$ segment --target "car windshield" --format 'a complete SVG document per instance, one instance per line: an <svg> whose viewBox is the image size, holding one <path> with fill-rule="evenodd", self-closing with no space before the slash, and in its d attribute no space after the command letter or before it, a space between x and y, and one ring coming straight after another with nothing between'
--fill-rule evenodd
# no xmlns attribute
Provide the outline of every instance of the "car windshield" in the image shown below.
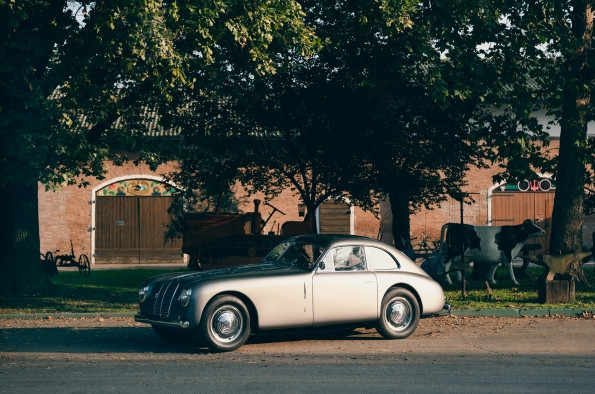
<svg viewBox="0 0 595 394"><path fill-rule="evenodd" d="M321 254L325 249L317 244L304 242L288 241L278 245L263 259L263 263L271 262L287 264L293 267L307 270L311 270Z"/></svg>

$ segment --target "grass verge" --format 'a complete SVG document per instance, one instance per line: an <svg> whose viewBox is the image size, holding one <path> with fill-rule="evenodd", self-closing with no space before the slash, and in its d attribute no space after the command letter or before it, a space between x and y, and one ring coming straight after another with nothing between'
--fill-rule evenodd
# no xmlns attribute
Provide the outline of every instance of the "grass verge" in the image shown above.
<svg viewBox="0 0 595 394"><path fill-rule="evenodd" d="M595 288L590 284L595 284L595 270L590 267L584 270L587 283L575 283L575 302L564 304L543 304L539 302L538 289L545 268L530 267L525 271L526 275L519 279L522 273L515 274L520 284L516 287L508 278L507 269L499 268L496 273L495 277L497 284L488 286L485 281L477 280L470 280L466 281L464 297L461 283L447 284L445 280L440 281L445 293L448 302L458 309L480 310L485 309L524 309L555 308L586 309L591 310L595 309Z"/></svg>
<svg viewBox="0 0 595 394"><path fill-rule="evenodd" d="M60 271L59 275L52 277L52 286L36 294L27 296L0 296L0 314L9 314L54 313L64 313L133 312L137 310L137 297L139 285L146 279L157 274L175 271L174 269L150 269L141 268L137 269L105 270L93 270L89 276L79 275L78 271Z"/></svg>
<svg viewBox="0 0 595 394"><path fill-rule="evenodd" d="M52 279L52 286L35 295L15 297L0 296L0 314L63 313L94 313L109 312L113 313L132 312L137 311L137 294L139 285L148 277L162 273L175 271L173 269L139 269L105 270L94 270L90 276L82 276L76 271L62 271ZM454 308L472 310L497 309L569 308L595 310L595 288L577 284L576 289L576 302L569 304L548 305L539 303L537 290L539 277L544 271L540 268L528 268L526 278L520 280L520 286L513 286L507 278L506 270L500 269L496 273L497 284L488 289L484 281L467 280L464 298L459 283L449 285L441 279L447 300ZM588 267L585 271L588 282L595 285L595 271Z"/></svg>

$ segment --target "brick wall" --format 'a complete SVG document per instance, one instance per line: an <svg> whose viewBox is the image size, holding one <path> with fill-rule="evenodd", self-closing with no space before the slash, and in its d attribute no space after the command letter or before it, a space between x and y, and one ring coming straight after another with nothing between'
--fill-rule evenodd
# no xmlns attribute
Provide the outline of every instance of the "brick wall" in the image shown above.
<svg viewBox="0 0 595 394"><path fill-rule="evenodd" d="M41 251L60 249L61 253L69 253L71 239L77 256L83 253L91 254L91 211L92 189L102 184L107 184L123 176L159 176L175 170L174 162L159 167L154 173L145 165L136 166L128 165L120 167L107 164L109 172L103 181L92 179L90 187L82 188L75 186L65 187L58 191L47 191L39 184L39 211ZM492 177L497 171L496 166L488 169L473 169L467 176L468 185L465 191L470 193L475 202L463 205L464 223L483 225L488 224L488 190L493 186ZM429 233L432 238L439 239L440 228L446 222L460 222L460 202L449 199L444 203L431 210L423 209L411 217L411 237L421 238L421 232ZM353 219L355 234L376 238L380 235L385 242L392 242L392 216L389 203L386 199L379 206L379 218L356 207L353 211ZM262 233L277 232L282 222L303 220L299 211L300 200L294 192L288 189L270 203L284 213L274 212ZM236 193L240 201L240 209L247 213L254 210L253 200L258 198L264 201L263 195L249 196L239 187ZM592 244L591 234L595 229L595 214L585 218L583 241L589 248ZM261 203L259 209L264 220L268 218L273 208ZM553 141L554 149L557 145L557 141Z"/></svg>
<svg viewBox="0 0 595 394"><path fill-rule="evenodd" d="M111 183L123 176L132 176L140 178L151 176L160 176L175 170L175 165L171 163L161 166L154 173L145 165L136 166L132 165L115 166L107 164L108 172L104 180L89 179L90 185L86 188L80 188L76 186L68 186L56 191L46 191L43 185L39 184L39 211L41 252L60 250L59 254L70 253L70 241L72 240L76 257L83 253L91 256L92 234L90 230L92 226L92 194L94 188ZM275 212L270 218L263 230L265 234L271 231L278 234L280 225L286 221L302 221L304 216L300 216L300 199L293 191L287 190L269 203L285 214ZM376 238L380 221L372 214L357 208L354 211L355 234ZM238 187L236 193L240 203L239 208L244 212L252 212L254 208L253 200L258 199L265 201L263 195L259 194L249 197L245 191ZM270 206L260 203L259 210L263 219L267 219L273 210Z"/></svg>
<svg viewBox="0 0 595 394"><path fill-rule="evenodd" d="M460 202L448 197L446 201L429 209L422 208L420 211L410 217L410 237L419 240L422 238L422 232L429 234L433 239L438 240L440 236L440 232L441 228L445 223L461 221L461 206ZM463 219L465 223L477 225L486 225L488 221L488 190L493 186L492 177L497 171L494 169L473 169L467 176L468 186L464 189L474 201L472 204L463 204ZM390 201L387 199L380 204L381 221L380 226L384 242L392 242L392 214L390 210Z"/></svg>
<svg viewBox="0 0 595 394"><path fill-rule="evenodd" d="M463 221L468 224L479 225L490 225L489 220L488 191L493 187L492 176L499 172L499 168L494 165L486 169L473 169L468 172L466 179L468 184L465 191L471 194L474 201L471 205L463 204ZM443 224L450 222L461 222L461 207L459 202L450 198L439 206L435 206L430 210L423 209L411 217L411 237L421 239L421 232L428 233L433 239L438 240L440 235L440 230ZM387 199L380 205L381 220L380 227L384 242L391 242L392 224L392 215L390 211L390 204ZM588 248L592 247L592 234L595 229L595 215L586 216L583 231L583 244ZM553 138L548 149L552 154L558 154L559 140Z"/></svg>

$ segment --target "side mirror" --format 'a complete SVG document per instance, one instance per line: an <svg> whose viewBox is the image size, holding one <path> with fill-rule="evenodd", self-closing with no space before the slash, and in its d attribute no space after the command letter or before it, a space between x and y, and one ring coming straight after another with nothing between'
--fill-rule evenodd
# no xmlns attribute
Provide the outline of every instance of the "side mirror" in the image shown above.
<svg viewBox="0 0 595 394"><path fill-rule="evenodd" d="M321 270L325 270L325 266L324 262L320 262L319 265L319 269Z"/></svg>

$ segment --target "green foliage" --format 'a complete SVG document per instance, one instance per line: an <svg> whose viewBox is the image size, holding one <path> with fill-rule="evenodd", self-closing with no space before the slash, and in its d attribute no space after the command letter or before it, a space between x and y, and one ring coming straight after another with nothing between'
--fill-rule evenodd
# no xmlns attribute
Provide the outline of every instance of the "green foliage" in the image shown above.
<svg viewBox="0 0 595 394"><path fill-rule="evenodd" d="M0 74L3 85L0 96L2 155L4 161L0 182L18 182L23 171L30 171L27 177L57 185L81 182L81 177L104 175L103 161L108 158L120 163L130 159L122 154L124 147L141 158L153 162L160 160L155 154L172 152L161 150L163 143L155 144L154 137L178 132L177 113L186 107L177 100L182 95L193 101L217 89L221 81L216 77L222 65L261 74L274 71L281 64L274 57L278 51L293 50L308 56L316 45L316 38L302 22L303 13L298 3L291 0L254 2L225 0L179 2L110 0L98 2L40 1L26 2L1 1L0 5L3 21L1 31L5 39L0 47L3 65ZM157 120L157 124L147 123L147 116Z"/></svg>
<svg viewBox="0 0 595 394"><path fill-rule="evenodd" d="M183 150L180 182L205 191L209 183L227 189L238 180L252 192L264 192L267 198L272 198L288 187L297 193L311 212L327 199L347 199L358 206L373 210L379 198L395 185L406 192L406 211L441 201L448 191L460 190L464 173L470 163L478 163L484 155L483 146L469 143L473 136L467 123L472 113L471 97L453 91L451 65L441 60L439 52L434 48L416 2L408 1L305 1L303 18L324 44L315 56L306 57L294 52L279 53L278 61L285 65L272 74L264 76L249 75L230 68L226 78L230 83L218 91L220 98L209 102L212 115L205 119L194 115L192 124L202 126L184 129L184 138L193 148ZM198 163L204 159L213 160L213 164Z"/></svg>
<svg viewBox="0 0 595 394"><path fill-rule="evenodd" d="M205 116L200 104L226 83L219 72L229 69L248 71L257 74L272 72L281 65L276 57L278 52L293 51L307 56L317 45L317 39L304 24L299 3L293 0L240 1L232 0L191 1L123 0L85 1L14 1L0 0L0 32L4 38L0 46L0 161L0 190L10 217L5 221L0 241L6 257L2 263L0 284L3 289L18 288L22 291L32 291L43 286L38 259L37 185L40 181L53 190L68 185L87 186L90 177L103 178L107 170L104 162L111 160L116 164L145 161L153 168L172 156L180 128L187 127L178 115L192 109ZM33 209L22 210L20 203L24 199Z"/></svg>
<svg viewBox="0 0 595 394"><path fill-rule="evenodd" d="M0 191L12 198L6 209L16 211L15 196L5 192L22 183L42 181L49 186L89 183L85 177L103 177L107 158L118 164L131 160L147 162L153 167L178 153L183 172L177 183L213 199L226 194L239 181L271 198L287 187L295 189L311 212L327 198L348 198L352 203L372 209L378 196L395 193L404 215L424 205L439 203L448 194L465 197L463 175L472 166L481 166L486 159L503 163L501 178L519 177L531 170L552 171L568 198L555 202L553 239L559 249L578 249L585 185L593 184L593 147L586 142L586 124L593 118L592 3L584 0L477 1L451 0L304 1L286 0L243 1L229 0L187 1L128 0L82 1L0 1L1 31L0 104ZM536 104L548 111L562 126L560 161L542 160L535 144L548 134L535 120ZM31 239L21 247L30 254L11 254L15 244L3 244L11 262L36 259L38 240ZM17 234L36 234L36 229L17 229L18 223L36 222L15 217L7 226L7 241ZM408 219L395 214L395 221L407 224L401 233L408 233ZM162 142L183 140L182 151ZM123 148L136 156L127 157Z"/></svg>
<svg viewBox="0 0 595 394"><path fill-rule="evenodd" d="M587 142L587 125L594 117L592 106L595 82L595 72L591 66L594 55L592 46L593 34L593 2L583 0L565 0L484 1L474 2L437 0L427 3L429 27L436 46L453 65L459 76L459 92L468 92L476 96L482 104L482 111L473 118L483 127L479 129L482 140L496 153L491 158L501 164L502 170L494 180L521 178L534 171L551 173L556 178L558 195L555 199L550 249L568 252L580 250L585 191L593 184L594 171L586 164L593 161L593 151ZM555 159L542 157L548 146L548 127L537 122L536 111L541 111L561 127L559 155Z"/></svg>

